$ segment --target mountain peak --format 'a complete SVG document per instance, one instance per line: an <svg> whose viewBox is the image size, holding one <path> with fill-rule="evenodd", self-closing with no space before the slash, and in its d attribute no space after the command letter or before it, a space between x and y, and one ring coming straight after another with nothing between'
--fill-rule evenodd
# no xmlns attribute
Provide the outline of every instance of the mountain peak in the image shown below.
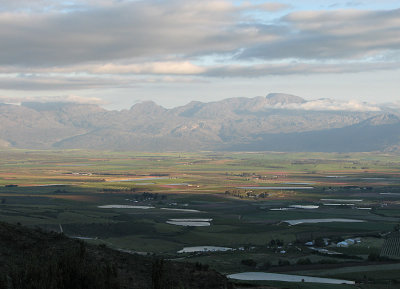
<svg viewBox="0 0 400 289"><path fill-rule="evenodd" d="M152 101L145 101L143 102L137 103L130 108L131 112L138 112L148 114L156 114L161 113L166 111L166 109Z"/></svg>
<svg viewBox="0 0 400 289"><path fill-rule="evenodd" d="M272 105L281 104L300 103L304 103L307 101L302 98L301 97L289 94L279 93L271 93L266 96L267 104Z"/></svg>

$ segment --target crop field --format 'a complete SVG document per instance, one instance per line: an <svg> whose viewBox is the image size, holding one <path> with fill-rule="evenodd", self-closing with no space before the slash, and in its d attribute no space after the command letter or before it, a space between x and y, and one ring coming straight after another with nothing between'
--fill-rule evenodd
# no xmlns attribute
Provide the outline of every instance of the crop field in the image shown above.
<svg viewBox="0 0 400 289"><path fill-rule="evenodd" d="M232 153L212 152L190 153L147 153L70 150L62 151L0 150L0 220L63 233L71 237L133 253L159 255L167 258L206 264L224 274L261 271L335 278L357 281L360 288L400 288L400 265L396 256L379 256L386 238L400 227L400 155L369 153L338 154L330 153ZM295 284L273 281L251 281L250 283L273 285L277 288L355 288L354 285L337 285ZM212 251L178 253L182 248L214 246L233 249L224 252ZM339 248L338 243L350 239L355 242Z"/></svg>

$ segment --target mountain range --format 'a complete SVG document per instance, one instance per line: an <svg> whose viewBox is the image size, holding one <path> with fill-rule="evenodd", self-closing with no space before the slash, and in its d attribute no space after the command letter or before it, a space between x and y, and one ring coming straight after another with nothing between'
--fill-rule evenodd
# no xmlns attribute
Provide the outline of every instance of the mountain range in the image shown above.
<svg viewBox="0 0 400 289"><path fill-rule="evenodd" d="M136 104L128 110L110 111L93 104L53 102L25 102L18 104L0 104L0 147L47 149L74 148L108 150L173 151L214 150L241 151L311 151L334 152L373 151L385 151L400 150L400 108L392 105L374 105L362 102L340 102L329 99L306 100L298 96L272 92L265 97L244 98L232 98L219 101L206 103L195 101L183 106L167 109L150 101Z"/></svg>

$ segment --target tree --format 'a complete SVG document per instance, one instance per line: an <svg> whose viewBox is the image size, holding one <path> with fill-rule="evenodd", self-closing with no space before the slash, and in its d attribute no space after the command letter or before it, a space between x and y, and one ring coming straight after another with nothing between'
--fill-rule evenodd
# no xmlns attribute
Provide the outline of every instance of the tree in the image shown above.
<svg viewBox="0 0 400 289"><path fill-rule="evenodd" d="M279 259L278 264L280 266L289 266L290 264L291 263L287 260L283 259Z"/></svg>
<svg viewBox="0 0 400 289"><path fill-rule="evenodd" d="M163 287L163 276L164 264L164 260L162 259L157 259L153 261L152 268L152 288L155 289L162 289Z"/></svg>
<svg viewBox="0 0 400 289"><path fill-rule="evenodd" d="M380 255L377 253L373 252L369 254L368 257L368 261L374 261L372 262L376 261L379 261L380 259Z"/></svg>
<svg viewBox="0 0 400 289"><path fill-rule="evenodd" d="M319 238L316 238L314 242L315 246L320 247L324 246L325 244L325 243L322 237L317 237Z"/></svg>
<svg viewBox="0 0 400 289"><path fill-rule="evenodd" d="M257 265L256 261L255 261L252 259L243 259L242 261L241 259L241 264L251 267L255 267Z"/></svg>
<svg viewBox="0 0 400 289"><path fill-rule="evenodd" d="M312 264L312 261L308 258L304 258L297 260L296 264L301 265L308 265Z"/></svg>

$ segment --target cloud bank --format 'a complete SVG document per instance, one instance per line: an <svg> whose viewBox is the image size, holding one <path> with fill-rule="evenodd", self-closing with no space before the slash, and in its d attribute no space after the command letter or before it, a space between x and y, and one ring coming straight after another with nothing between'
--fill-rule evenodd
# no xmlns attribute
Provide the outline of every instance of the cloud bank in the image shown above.
<svg viewBox="0 0 400 289"><path fill-rule="evenodd" d="M363 10L363 3L371 7L373 1L359 1L360 5L351 5L346 1L337 1L318 9L308 10L296 1L243 2L223 0L75 0L67 1L45 0L0 0L0 85L2 90L28 91L33 90L79 90L130 87L143 83L181 82L198 82L210 79L244 78L248 79L271 76L336 74L341 73L362 73L370 71L398 70L400 66L400 8Z"/></svg>
<svg viewBox="0 0 400 289"><path fill-rule="evenodd" d="M368 59L381 56L387 53L400 50L400 9L384 11L343 10L325 11L301 11L289 13L282 17L266 23L252 16L251 11L263 11L269 15L275 10L285 9L286 5L279 3L250 4L236 5L229 1L209 1L182 0L162 1L149 0L145 1L100 1L96 6L94 1L83 1L83 11L77 9L78 3L66 14L61 7L59 12L17 12L13 10L0 13L0 35L1 39L0 66L55 68L71 65L84 64L93 62L112 63L123 60L139 63L144 62L177 61L185 63L192 60L201 62L201 58L215 55L225 56L227 66L235 59L245 60L250 59L266 60L277 59L319 60ZM11 6L26 7L30 1L5 1ZM54 5L59 1L31 1L44 7Z"/></svg>
<svg viewBox="0 0 400 289"><path fill-rule="evenodd" d="M330 99L319 99L317 100L313 100L302 103L293 103L283 104L279 103L274 105L267 105L263 107L266 109L285 109L296 110L319 111L347 111L358 112L377 111L381 111L380 107L364 102L354 100L346 101L338 101Z"/></svg>
<svg viewBox="0 0 400 289"><path fill-rule="evenodd" d="M74 103L83 104L90 104L101 105L105 102L99 98L93 97L86 97L75 95L63 95L61 96L50 96L28 97L17 97L19 98L4 96L0 96L0 103L11 104L20 104L24 102L40 102L44 103L51 102Z"/></svg>

